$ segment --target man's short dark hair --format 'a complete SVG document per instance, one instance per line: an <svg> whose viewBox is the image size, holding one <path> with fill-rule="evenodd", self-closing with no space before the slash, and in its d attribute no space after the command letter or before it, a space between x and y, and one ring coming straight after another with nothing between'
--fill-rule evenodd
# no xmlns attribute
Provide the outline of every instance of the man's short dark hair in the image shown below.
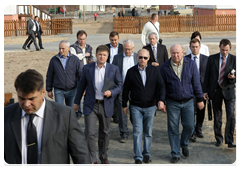
<svg viewBox="0 0 240 170"><path fill-rule="evenodd" d="M109 55L109 48L105 45L101 45L99 46L98 46L96 50L96 55L99 51L103 52L101 51L107 51Z"/></svg>
<svg viewBox="0 0 240 170"><path fill-rule="evenodd" d="M222 39L220 42L219 46L224 45L222 46L227 46L228 44L231 50L231 44L230 40L226 39Z"/></svg>
<svg viewBox="0 0 240 170"><path fill-rule="evenodd" d="M191 40L190 43L190 47L192 43L197 43L198 42L200 46L201 44L199 40L200 39L195 38Z"/></svg>
<svg viewBox="0 0 240 170"><path fill-rule="evenodd" d="M197 37L198 35L200 37L200 41L202 39L201 35L199 31L196 31L192 33L191 39L193 39Z"/></svg>
<svg viewBox="0 0 240 170"><path fill-rule="evenodd" d="M155 18L156 15L159 15L155 13L154 12L151 16L151 20Z"/></svg>
<svg viewBox="0 0 240 170"><path fill-rule="evenodd" d="M81 37L84 33L85 34L87 38L87 33L83 30L79 30L77 33L77 38L80 34Z"/></svg>
<svg viewBox="0 0 240 170"><path fill-rule="evenodd" d="M39 17L37 16L35 16L35 19Z"/></svg>
<svg viewBox="0 0 240 170"><path fill-rule="evenodd" d="M118 36L119 38L119 33L116 31L112 31L109 35L109 37L113 37Z"/></svg>
<svg viewBox="0 0 240 170"><path fill-rule="evenodd" d="M20 73L17 77L14 85L17 92L19 90L25 94L28 94L37 90L37 91L41 91L43 89L44 83L43 77L40 73L33 69L29 69L24 72Z"/></svg>

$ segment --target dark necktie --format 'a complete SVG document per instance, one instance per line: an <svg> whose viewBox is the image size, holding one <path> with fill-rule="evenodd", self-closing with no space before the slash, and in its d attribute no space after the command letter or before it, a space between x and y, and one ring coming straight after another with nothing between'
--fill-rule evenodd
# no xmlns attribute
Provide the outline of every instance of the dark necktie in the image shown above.
<svg viewBox="0 0 240 170"><path fill-rule="evenodd" d="M27 164L38 164L38 148L37 133L35 125L33 124L33 120L36 115L37 114L28 114L29 116L29 120L27 128Z"/></svg>
<svg viewBox="0 0 240 170"><path fill-rule="evenodd" d="M226 57L222 57L222 63L220 72L219 85L221 87L222 87L223 79L224 79L225 67L225 63Z"/></svg>
<svg viewBox="0 0 240 170"><path fill-rule="evenodd" d="M157 61L157 53L156 48L157 47L153 46L153 52L156 63Z"/></svg>

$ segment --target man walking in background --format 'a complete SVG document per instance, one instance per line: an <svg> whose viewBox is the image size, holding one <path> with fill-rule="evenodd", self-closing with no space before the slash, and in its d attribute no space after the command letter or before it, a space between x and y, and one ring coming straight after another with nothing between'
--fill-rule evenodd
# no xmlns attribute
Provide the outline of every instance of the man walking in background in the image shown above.
<svg viewBox="0 0 240 170"><path fill-rule="evenodd" d="M35 34L38 39L38 41L40 49L44 49L42 43L42 41L41 36L43 32L39 23L38 20L39 19L38 16L35 16L34 23L35 21L36 29ZM27 46L28 49L30 49L30 45L32 44L33 40L31 40L29 44Z"/></svg>
<svg viewBox="0 0 240 170"><path fill-rule="evenodd" d="M34 15L31 15L31 17L27 22L27 33L28 37L25 42L23 46L21 47L25 50L27 50L27 49L26 47L30 40L33 40L36 50L36 51L40 51L39 47L37 45L35 35L36 37L36 33L35 33L37 28L36 27L34 20Z"/></svg>
<svg viewBox="0 0 240 170"><path fill-rule="evenodd" d="M74 98L75 98L77 84L77 80L80 80L81 70L82 69L80 63L80 61L77 56L73 55L69 50L70 50L70 43L66 40L62 40L59 44L59 53L51 59L49 65L46 78L46 89L50 98L53 99L53 93L52 91L54 87L54 91L55 101L59 103L64 104L64 99L67 106L73 107Z"/></svg>

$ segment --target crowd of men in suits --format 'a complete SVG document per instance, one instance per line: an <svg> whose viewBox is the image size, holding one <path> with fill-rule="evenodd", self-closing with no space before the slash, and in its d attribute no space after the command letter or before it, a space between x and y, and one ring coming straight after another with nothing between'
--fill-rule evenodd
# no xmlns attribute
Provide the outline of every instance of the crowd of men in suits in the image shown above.
<svg viewBox="0 0 240 170"><path fill-rule="evenodd" d="M130 112L130 118L133 128L133 143L134 159L136 164L151 163L152 128L157 109L167 113L167 121L169 142L171 147L171 162L175 163L180 160L181 150L185 158L189 156L188 146L189 142L196 142L196 137L203 138L202 128L205 112L206 100L212 100L214 119L214 131L217 147L221 146L223 142L223 137L221 129L222 123L222 101L224 100L226 109L227 121L224 139L229 148L236 147L233 137L235 126L235 108L236 56L230 54L231 42L227 39L222 39L219 44L220 53L209 56L208 48L201 43L201 34L197 31L193 33L189 45L189 53L183 57L183 47L179 44L171 45L170 52L171 56L169 60L167 48L159 40L159 29L154 28L147 34L148 42L138 52L134 52L134 42L129 39L124 40L123 44L119 43L119 33L113 30L109 35L110 44L97 46L95 56L91 46L86 44L87 34L84 30L77 31L77 41L72 45L66 40L62 40L59 44L59 53L50 60L46 78L46 88L43 87L44 82L41 74L34 70L30 69L19 74L15 81L15 87L19 102L4 108L4 158L7 163L16 164L66 164L70 162L69 154L74 163L97 164L99 158L102 164L109 164L107 151L109 146L109 135L111 118L119 124L120 142L125 143L129 136L128 123L128 112ZM95 142L96 125L99 121L98 141L98 159L97 157ZM83 133L77 121L84 114L85 129ZM183 127L180 139L179 138L179 123L180 119ZM45 91L55 102L44 99ZM152 15L152 26L155 22L157 15ZM29 34L33 40L34 34L30 30ZM81 110L81 101L84 96L83 107ZM144 34L148 31L146 27Z"/></svg>

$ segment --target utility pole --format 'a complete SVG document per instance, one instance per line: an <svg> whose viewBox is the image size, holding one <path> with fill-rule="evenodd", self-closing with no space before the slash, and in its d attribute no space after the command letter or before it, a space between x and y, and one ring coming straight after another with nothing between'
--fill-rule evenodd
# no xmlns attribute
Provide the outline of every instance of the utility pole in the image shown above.
<svg viewBox="0 0 240 170"><path fill-rule="evenodd" d="M83 24L85 21L85 5L83 5Z"/></svg>

